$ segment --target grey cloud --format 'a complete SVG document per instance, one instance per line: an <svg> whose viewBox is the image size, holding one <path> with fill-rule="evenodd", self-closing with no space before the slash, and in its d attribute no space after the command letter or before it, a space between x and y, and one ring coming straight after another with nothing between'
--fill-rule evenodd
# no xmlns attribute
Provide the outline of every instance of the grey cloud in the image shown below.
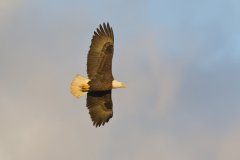
<svg viewBox="0 0 240 160"><path fill-rule="evenodd" d="M0 96L0 124L1 128L0 139L0 158L8 160L19 159L136 159L209 159L225 159L231 155L239 157L235 149L238 139L238 129L228 129L231 125L235 128L239 113L239 101L238 73L240 67L236 60L237 55L222 53L222 56L218 56L218 51L222 51L220 45L224 45L228 51L234 50L236 52L237 47L231 43L238 44L227 34L222 32L228 30L224 24L220 30L216 30L209 40L205 35L211 34L211 27L206 27L207 31L176 21L174 28L169 21L161 21L157 18L148 13L147 2L142 0L138 7L133 1L124 12L112 2L109 6L110 10L100 7L108 4L95 5L91 9L92 3L77 3L73 6L72 0L65 6L44 1L34 1L22 6L11 12L12 14L1 29L0 68L1 76L0 85L1 89ZM114 116L106 126L96 129L92 125L85 104L85 98L78 100L71 96L69 89L70 82L77 73L86 74L86 57L93 30L101 22L106 19L110 21L114 28L116 40L113 69L115 78L128 84L129 89L113 90ZM178 25L183 28L188 27L193 30L178 29ZM119 6L124 6L126 2L118 2ZM175 14L169 16L173 22ZM198 20L202 24L208 21ZM43 7L49 5L49 9ZM137 12L140 7L141 13Z"/></svg>

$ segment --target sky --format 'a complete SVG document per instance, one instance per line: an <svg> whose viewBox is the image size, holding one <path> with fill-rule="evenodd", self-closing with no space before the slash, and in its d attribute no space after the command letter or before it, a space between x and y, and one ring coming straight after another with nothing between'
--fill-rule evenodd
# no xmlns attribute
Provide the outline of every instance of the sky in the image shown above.
<svg viewBox="0 0 240 160"><path fill-rule="evenodd" d="M79 159L96 160L120 160L124 159L139 160L151 159L174 160L240 160L239 148L240 140L240 42L240 2L236 0L209 0L195 1L185 0L181 1L175 0L149 0L115 1L105 0L99 1L51 0L0 0L0 89L0 160L74 160ZM114 90L112 94L114 116L105 126L98 128L93 127L86 105L86 98L75 99L70 92L70 84L75 75L79 73L86 76L86 58L93 32L102 22L109 22L113 28L115 36L115 49L113 63L113 74L116 79L124 82L128 85L127 89Z"/></svg>

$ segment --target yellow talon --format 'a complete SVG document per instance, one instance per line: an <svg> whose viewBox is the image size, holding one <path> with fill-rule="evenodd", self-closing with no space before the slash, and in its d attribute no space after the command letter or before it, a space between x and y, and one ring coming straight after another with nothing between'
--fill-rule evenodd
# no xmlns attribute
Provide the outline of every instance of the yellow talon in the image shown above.
<svg viewBox="0 0 240 160"><path fill-rule="evenodd" d="M81 86L81 90L84 92L88 92L90 87L88 84L85 84Z"/></svg>

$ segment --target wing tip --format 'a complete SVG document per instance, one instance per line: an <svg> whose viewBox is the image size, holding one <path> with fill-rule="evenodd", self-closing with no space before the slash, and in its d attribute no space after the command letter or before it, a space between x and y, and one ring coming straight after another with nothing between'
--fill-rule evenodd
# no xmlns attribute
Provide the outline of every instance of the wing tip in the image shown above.
<svg viewBox="0 0 240 160"><path fill-rule="evenodd" d="M94 35L98 36L101 35L107 36L114 40L114 36L112 27L111 27L109 22L103 22L101 25L100 23L98 29L97 27L94 33Z"/></svg>

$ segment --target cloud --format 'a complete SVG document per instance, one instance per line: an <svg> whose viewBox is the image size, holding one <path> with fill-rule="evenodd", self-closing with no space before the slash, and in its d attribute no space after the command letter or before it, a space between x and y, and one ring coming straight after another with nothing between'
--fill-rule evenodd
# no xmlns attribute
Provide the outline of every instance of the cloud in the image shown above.
<svg viewBox="0 0 240 160"><path fill-rule="evenodd" d="M7 23L7 21L11 19L11 18L17 11L18 10L22 7L25 2L25 0L16 0L18 1L10 0L1 0L0 3L0 11L1 9L0 22L2 24Z"/></svg>
<svg viewBox="0 0 240 160"><path fill-rule="evenodd" d="M239 115L239 96L238 77L239 66L234 58L226 52L237 49L228 44L223 51L220 46L224 44L226 39L229 44L238 44L234 39L223 31L229 31L226 24L212 34L212 27L200 28L196 27L210 24L203 17L196 21L195 27L190 25L192 15L177 13L167 16L171 11L161 10L164 14L154 10L155 16L149 14L148 1L142 1L136 5L134 1L123 13L124 2L114 2L97 4L70 1L66 3L60 2L56 4L48 1L29 2L25 1L0 1L4 14L4 23L11 22L7 27L0 28L1 37L0 68L1 75L0 88L0 124L1 128L0 139L0 159L8 160L53 159L165 159L221 159L234 158L239 156L235 148L239 139L239 131L237 122ZM72 79L77 73L86 74L86 59L93 30L101 21L108 19L113 26L115 37L115 53L113 61L113 71L115 78L126 83L129 87L124 90L113 90L114 117L103 127L97 129L93 128L85 103L85 98L77 100L70 94L69 87ZM179 17L186 17L185 21L179 20ZM229 129L229 125L233 125L233 129ZM218 51L225 52L218 55Z"/></svg>
<svg viewBox="0 0 240 160"><path fill-rule="evenodd" d="M222 143L219 147L218 158L220 160L227 160L229 159L234 160L238 160L240 158L240 154L238 148L240 141L240 128L238 127L234 128L231 129L231 131L230 129L224 138L223 136ZM235 126L240 126L238 125L237 125Z"/></svg>
<svg viewBox="0 0 240 160"><path fill-rule="evenodd" d="M21 87L21 90L16 93L11 93L15 90L7 82L6 85L8 90L4 90L1 95L3 101L1 101L1 122L2 130L0 134L1 143L0 146L2 154L1 154L0 158L8 160L17 159L62 159L81 158L96 159L96 155L101 147L104 146L107 138L107 128L95 130L92 126L91 121L84 103L84 99L80 105L70 94L68 86L61 86L62 82L57 82L54 76L60 77L60 74L52 74L54 70L50 69L45 72L39 72L39 70L35 70L35 72L28 75L27 79L29 79L28 84Z"/></svg>
<svg viewBox="0 0 240 160"><path fill-rule="evenodd" d="M72 22L71 27L59 19L52 19L52 22L47 23L43 13L39 11L38 14L30 14L32 5L29 10L25 5L26 10L22 10L17 19L13 18L13 24L20 22L18 25L10 26L0 30L3 35L0 40L4 46L1 50L1 81L0 85L2 89L0 106L1 114L0 112L1 121L0 146L1 152L0 159L10 160L17 159L22 160L39 159L96 159L96 155L100 153L102 148L107 140L108 126L96 130L92 125L91 120L85 105L85 99L78 101L71 96L69 88L72 79L79 69L81 65L85 66L85 64L81 64L81 57L77 60L75 55L80 55L79 50L83 50L79 45L86 46L78 38L85 42L86 37L85 30L88 28L81 25L89 19L85 17ZM15 8L14 2L5 2L5 15L11 14L15 17L19 6ZM66 14L66 20L77 16L75 12ZM49 17L54 16L50 13Z"/></svg>

